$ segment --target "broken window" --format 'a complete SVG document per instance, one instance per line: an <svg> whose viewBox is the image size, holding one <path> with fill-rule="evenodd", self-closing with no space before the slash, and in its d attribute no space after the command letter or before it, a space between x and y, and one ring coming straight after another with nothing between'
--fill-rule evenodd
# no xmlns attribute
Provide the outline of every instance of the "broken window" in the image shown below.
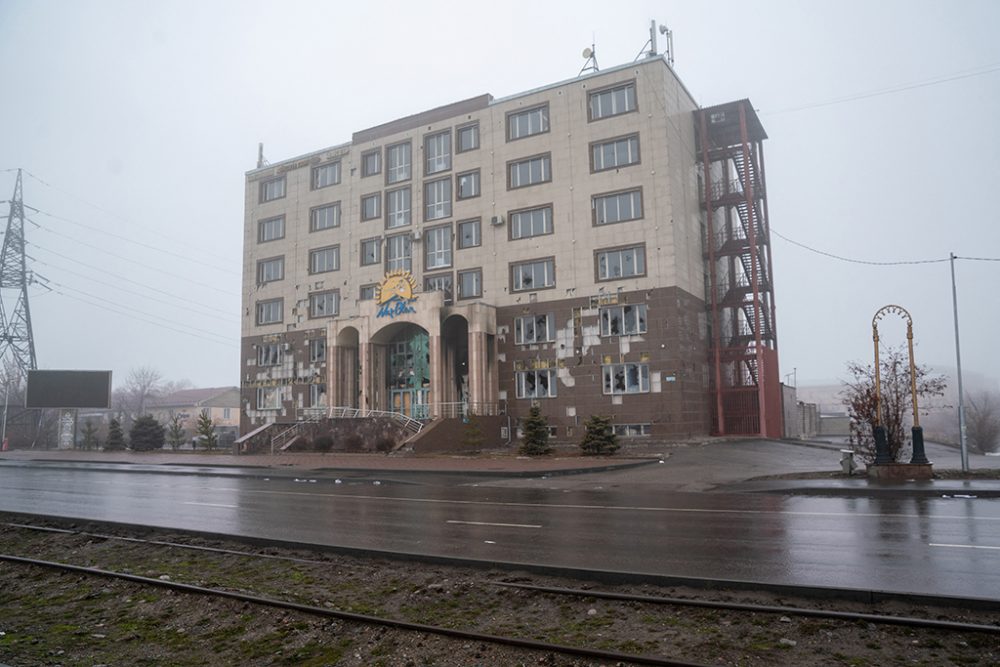
<svg viewBox="0 0 1000 667"><path fill-rule="evenodd" d="M637 304L635 305L623 305L602 307L600 313L602 336L612 336L641 334L647 332L647 304Z"/></svg>
<svg viewBox="0 0 1000 667"><path fill-rule="evenodd" d="M309 407L322 407L326 406L326 383L321 384L316 384L310 385L309 400Z"/></svg>
<svg viewBox="0 0 1000 667"><path fill-rule="evenodd" d="M520 317L515 319L515 344L528 344L554 341L555 330L554 323L554 317L552 313Z"/></svg>
<svg viewBox="0 0 1000 667"><path fill-rule="evenodd" d="M258 366L270 366L282 364L283 356L283 348L282 344L273 343L269 344L263 344L258 347Z"/></svg>
<svg viewBox="0 0 1000 667"><path fill-rule="evenodd" d="M326 338L311 339L309 344L310 356L310 362L321 362L326 360Z"/></svg>
<svg viewBox="0 0 1000 667"><path fill-rule="evenodd" d="M280 409L280 396L278 387L262 387L257 389L257 409L261 410Z"/></svg>
<svg viewBox="0 0 1000 667"><path fill-rule="evenodd" d="M557 397L556 373L554 369L520 371L516 372L516 382L517 398L542 398Z"/></svg>
<svg viewBox="0 0 1000 667"><path fill-rule="evenodd" d="M607 365L603 366L603 387L605 395L615 395L635 393L649 393L649 373L648 364L625 363Z"/></svg>

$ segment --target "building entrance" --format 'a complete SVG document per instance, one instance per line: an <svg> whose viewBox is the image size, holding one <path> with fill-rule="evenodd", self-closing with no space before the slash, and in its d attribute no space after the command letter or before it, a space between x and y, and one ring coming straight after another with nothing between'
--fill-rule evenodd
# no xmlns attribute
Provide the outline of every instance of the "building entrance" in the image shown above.
<svg viewBox="0 0 1000 667"><path fill-rule="evenodd" d="M431 386L429 343L428 332L415 325L407 325L395 335L388 346L388 385L390 392L391 410L416 419L428 419L430 415L429 397Z"/></svg>

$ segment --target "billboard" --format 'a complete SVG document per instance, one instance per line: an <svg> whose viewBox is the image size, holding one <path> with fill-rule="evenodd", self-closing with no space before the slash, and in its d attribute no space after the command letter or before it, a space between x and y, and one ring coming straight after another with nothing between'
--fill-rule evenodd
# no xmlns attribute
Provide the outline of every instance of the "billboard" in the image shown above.
<svg viewBox="0 0 1000 667"><path fill-rule="evenodd" d="M110 408L111 396L111 371L45 370L29 370L27 378L26 401L25 408Z"/></svg>

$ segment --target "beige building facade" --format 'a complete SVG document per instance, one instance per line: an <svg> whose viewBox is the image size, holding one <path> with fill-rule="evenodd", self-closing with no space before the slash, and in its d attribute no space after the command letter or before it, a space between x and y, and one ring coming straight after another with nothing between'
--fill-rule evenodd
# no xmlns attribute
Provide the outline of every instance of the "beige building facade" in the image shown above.
<svg viewBox="0 0 1000 667"><path fill-rule="evenodd" d="M618 434L629 437L678 437L709 433L711 416L706 278L693 99L663 58L652 58L499 99L483 95L354 133L350 142L252 170L246 174L241 371L241 432L272 422L290 422L327 414L335 407L401 412L418 419L455 416L466 411L523 418L533 404L541 407L557 440L578 440L590 414L612 415Z"/></svg>

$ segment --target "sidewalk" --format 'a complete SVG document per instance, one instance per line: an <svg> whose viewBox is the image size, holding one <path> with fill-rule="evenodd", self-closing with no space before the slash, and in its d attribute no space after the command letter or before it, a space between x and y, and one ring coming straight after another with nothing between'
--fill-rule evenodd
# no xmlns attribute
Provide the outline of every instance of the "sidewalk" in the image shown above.
<svg viewBox="0 0 1000 667"><path fill-rule="evenodd" d="M393 456L365 453L286 453L275 455L242 455L177 452L93 452L73 450L19 450L0 453L0 462L36 462L54 466L62 464L125 465L136 471L175 471L206 475L273 475L300 476L308 471L311 477L332 478L345 475L386 475L392 473L418 473L437 474L443 478L476 477L481 485L591 490L629 486L661 491L685 491L766 492L797 495L839 495L868 496L904 493L925 496L953 496L1000 497L1000 480L937 479L927 482L879 483L863 477L846 478L831 476L840 471L840 445L835 443L761 440L708 439L684 443L629 446L612 457L581 457L575 448L566 448L546 457L529 458L506 452L480 455ZM957 450L929 443L927 451L936 471L961 469ZM1000 468L1000 458L970 455L970 469Z"/></svg>

